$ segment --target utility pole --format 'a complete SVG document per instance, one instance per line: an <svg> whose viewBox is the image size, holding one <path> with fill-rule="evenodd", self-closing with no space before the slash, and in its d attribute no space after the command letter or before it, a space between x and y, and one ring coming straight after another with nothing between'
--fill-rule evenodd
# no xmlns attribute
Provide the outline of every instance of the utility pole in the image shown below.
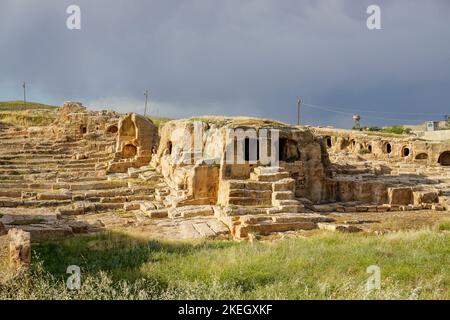
<svg viewBox="0 0 450 320"><path fill-rule="evenodd" d="M23 96L24 108L26 108L26 84L24 81L22 86L23 88Z"/></svg>
<svg viewBox="0 0 450 320"><path fill-rule="evenodd" d="M147 111L148 95L148 90L146 90L144 94L145 96L145 105L144 116L146 116Z"/></svg>
<svg viewBox="0 0 450 320"><path fill-rule="evenodd" d="M297 103L297 125L300 125L300 114L301 100L302 99L298 98Z"/></svg>

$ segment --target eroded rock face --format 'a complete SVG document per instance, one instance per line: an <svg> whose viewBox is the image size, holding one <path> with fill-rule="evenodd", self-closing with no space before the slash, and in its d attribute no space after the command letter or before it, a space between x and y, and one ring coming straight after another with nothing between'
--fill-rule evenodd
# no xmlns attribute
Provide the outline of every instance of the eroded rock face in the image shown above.
<svg viewBox="0 0 450 320"><path fill-rule="evenodd" d="M148 164L152 157L152 153L157 147L159 138L158 135L158 128L149 119L139 115L132 113L120 119L117 130L117 136L115 152L115 160L110 165L108 169L109 173L125 172L132 167L137 168Z"/></svg>
<svg viewBox="0 0 450 320"><path fill-rule="evenodd" d="M87 111L86 107L83 106L81 102L66 101L63 105L59 110L59 114L62 116L66 116L71 113L82 113Z"/></svg>
<svg viewBox="0 0 450 320"><path fill-rule="evenodd" d="M66 101L56 112L56 118L54 122L48 126L44 127L34 127L24 128L14 134L18 136L39 138L52 138L56 140L61 140L74 141L89 136L94 139L97 136L108 135L112 137L116 134L118 121L121 115L119 113L109 110L95 111L91 111L84 107L81 102L76 102Z"/></svg>
<svg viewBox="0 0 450 320"><path fill-rule="evenodd" d="M313 128L312 130L323 139L329 154L348 153L360 156L368 160L381 160L391 162L406 162L427 165L441 165L446 166L450 165L450 143L441 141L425 141L415 136L407 135L397 135L378 133L369 133L351 130L324 128Z"/></svg>
<svg viewBox="0 0 450 320"><path fill-rule="evenodd" d="M240 123L239 118L225 118L217 119L203 118L197 121L189 119L172 121L164 125L161 131L161 139L154 165L159 167L169 186L181 194L185 198L182 203L196 201L203 204L216 204L219 198L223 199L227 197L219 194L223 192L228 192L224 184L228 180L251 180L254 169L263 166L272 166L251 153L249 145L254 142L260 148L273 148L267 155L270 160L271 154L279 160L275 166L283 168L284 173L274 173L274 177L279 179L290 177L295 180L291 191L298 197L304 197L316 202L327 198L326 186L330 173L329 162L321 141L308 129L291 127L274 123L261 123L261 119L247 119L245 126ZM261 137L271 130L277 131L278 138L273 146L265 145ZM230 142L229 135L240 131L244 132L246 139ZM271 201L260 200L260 204L267 204ZM237 160L238 155L242 155L241 161ZM270 133L267 143L271 143ZM234 154L230 155L230 150L234 150ZM229 158L236 160L230 163ZM263 179L264 175L257 178Z"/></svg>

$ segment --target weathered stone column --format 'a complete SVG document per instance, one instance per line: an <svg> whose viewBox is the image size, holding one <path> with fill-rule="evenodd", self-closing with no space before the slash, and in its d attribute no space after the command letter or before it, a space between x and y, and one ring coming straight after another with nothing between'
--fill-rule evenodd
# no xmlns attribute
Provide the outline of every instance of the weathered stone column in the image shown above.
<svg viewBox="0 0 450 320"><path fill-rule="evenodd" d="M8 233L9 238L10 266L13 270L20 271L28 270L30 266L31 260L31 240L30 233L19 229L10 229Z"/></svg>

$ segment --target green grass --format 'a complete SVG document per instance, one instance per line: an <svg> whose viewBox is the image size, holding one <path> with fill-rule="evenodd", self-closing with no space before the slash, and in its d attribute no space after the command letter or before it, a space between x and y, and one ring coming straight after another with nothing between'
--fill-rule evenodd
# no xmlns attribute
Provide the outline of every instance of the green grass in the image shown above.
<svg viewBox="0 0 450 320"><path fill-rule="evenodd" d="M56 112L49 110L39 110L35 110L15 111L0 111L0 121L10 125L27 127L34 126L46 126L52 123L56 118Z"/></svg>
<svg viewBox="0 0 450 320"><path fill-rule="evenodd" d="M358 130L362 131L367 134L372 135L378 135L391 136L393 137L398 136L402 136L410 134L411 130L411 129L403 127L404 126L390 126L388 127L382 127L384 128L376 127L367 127L359 129L355 128L352 129L354 130Z"/></svg>
<svg viewBox="0 0 450 320"><path fill-rule="evenodd" d="M32 273L32 286L27 279L10 281L0 287L0 298L42 299L46 298L111 299L227 299L369 299L373 298L388 299L450 299L450 237L448 233L427 230L379 236L358 234L336 234L328 233L308 238L299 238L273 242L260 242L256 243L225 241L162 242L136 239L123 234L107 232L102 234L78 237L56 242L46 242L33 245L34 267ZM65 289L66 267L74 264L81 267L83 284L80 290L72 292ZM366 292L365 285L368 275L365 269L372 264L381 267L381 289L370 293Z"/></svg>
<svg viewBox="0 0 450 320"><path fill-rule="evenodd" d="M54 110L59 107L55 106L38 103L32 102L27 102L24 106L24 102L19 100L20 101L0 101L0 111L21 111L26 110L43 109Z"/></svg>
<svg viewBox="0 0 450 320"><path fill-rule="evenodd" d="M156 126L160 126L164 125L167 122L173 120L173 119L165 117L150 116L148 117Z"/></svg>
<svg viewBox="0 0 450 320"><path fill-rule="evenodd" d="M444 219L437 223L437 230L440 231L450 231L450 219Z"/></svg>
<svg viewBox="0 0 450 320"><path fill-rule="evenodd" d="M26 107L22 101L0 101L0 121L6 124L17 126L29 127L32 126L46 126L52 123L56 117L56 109L59 107L33 102L27 102Z"/></svg>

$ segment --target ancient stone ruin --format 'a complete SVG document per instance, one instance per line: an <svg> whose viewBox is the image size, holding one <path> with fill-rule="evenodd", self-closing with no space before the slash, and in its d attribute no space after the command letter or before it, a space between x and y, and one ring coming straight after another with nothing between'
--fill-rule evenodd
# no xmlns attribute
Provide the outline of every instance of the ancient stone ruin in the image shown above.
<svg viewBox="0 0 450 320"><path fill-rule="evenodd" d="M22 230L13 228L7 231L2 223L0 223L0 266L2 271L5 270L14 274L22 273L29 269L31 262L31 240L30 233ZM3 271L0 275L0 281L4 275Z"/></svg>
<svg viewBox="0 0 450 320"><path fill-rule="evenodd" d="M55 122L48 127L20 128L0 127L0 235L10 231L14 260L27 264L27 245L18 245L28 238L12 230L20 229L30 234L32 242L106 229L135 228L158 237L178 239L198 237L248 239L288 231L318 229L351 232L363 229L334 219L329 213L346 214L356 212L395 212L425 210L440 211L448 209L450 173L450 144L411 137L324 128L292 126L271 120L248 118L205 117L170 121L158 128L148 118L135 114L121 114L110 111L90 111L80 103L67 102L58 110Z"/></svg>

